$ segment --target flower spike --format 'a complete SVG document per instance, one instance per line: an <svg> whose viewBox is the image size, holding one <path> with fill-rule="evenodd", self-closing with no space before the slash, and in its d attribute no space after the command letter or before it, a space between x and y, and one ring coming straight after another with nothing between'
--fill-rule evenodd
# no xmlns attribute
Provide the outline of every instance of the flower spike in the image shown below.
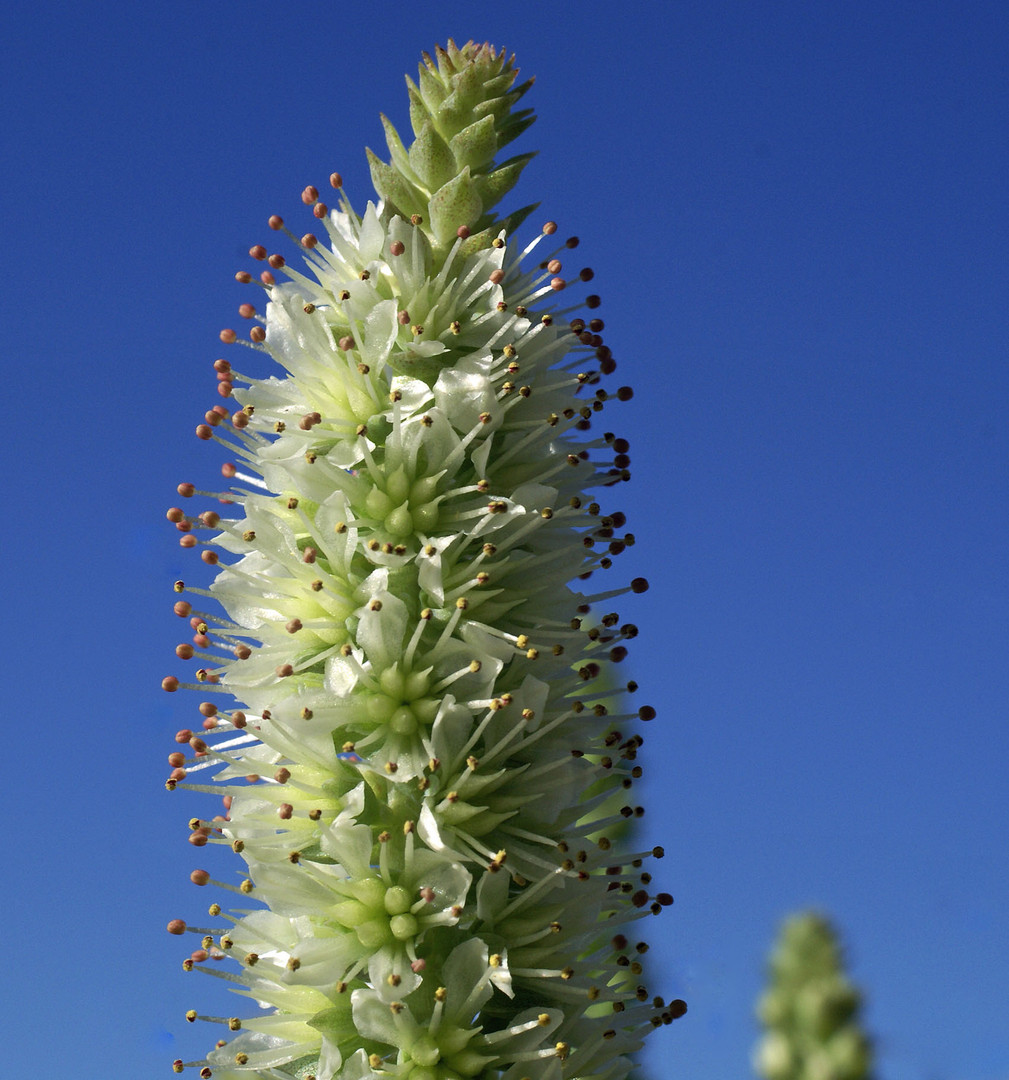
<svg viewBox="0 0 1009 1080"><path fill-rule="evenodd" d="M213 902L209 927L171 919L169 933L198 936L182 967L215 975L262 1008L250 1018L186 1014L228 1029L204 1059L172 1065L227 1080L623 1080L646 1033L683 1015L685 1004L652 996L644 981L645 942L630 936L633 923L672 904L642 865L663 851L635 851L626 839L643 810L633 797L643 739L635 728L656 710L619 704L617 672L637 631L613 606L648 587L644 579L587 584L635 542L611 490L629 477L629 442L599 428L599 414L630 397L630 388L603 386L616 367L594 294L577 299L592 270L563 268L578 240L558 242L553 221L522 248L512 234L525 211L494 216L529 155L494 164L499 150L532 123L531 111L513 109L532 83L516 85L515 59L486 45L450 43L424 59L417 84L408 81L415 141L408 149L385 120L391 163L370 159L380 200L355 213L335 172L329 180L340 205L330 209L312 184L301 193L314 227L300 236L274 214L267 224L291 244L283 253L257 243L249 250L267 301L237 309L248 332L222 331L228 355L213 362L219 402L200 417L197 438L226 447L222 491L179 484L180 500L217 500L192 511L173 505L166 517L215 576L208 586L175 581L174 612L193 632L175 651L193 674L166 676L164 690L197 689L201 704L169 753L166 788L221 796L224 810L189 820L189 843L229 847L245 864L237 884L193 869L191 883L235 899L230 913Z"/></svg>

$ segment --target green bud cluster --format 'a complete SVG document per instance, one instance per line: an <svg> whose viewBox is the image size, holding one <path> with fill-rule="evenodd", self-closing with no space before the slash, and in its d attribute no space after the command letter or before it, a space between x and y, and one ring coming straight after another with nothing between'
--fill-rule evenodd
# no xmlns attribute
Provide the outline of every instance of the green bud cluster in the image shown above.
<svg viewBox="0 0 1009 1080"><path fill-rule="evenodd" d="M757 1013L766 1031L755 1052L755 1067L765 1080L868 1080L872 1063L871 1044L859 1027L860 994L844 974L842 952L835 932L828 920L814 913L802 913L786 919L770 961L771 984L759 1001Z"/></svg>
<svg viewBox="0 0 1009 1080"><path fill-rule="evenodd" d="M407 77L414 142L407 149L392 123L382 115L390 157L388 165L367 150L373 183L391 213L398 213L405 219L416 218L435 249L436 263L441 263L463 228L470 232L460 253L464 256L489 246L502 229L512 232L535 207L529 206L498 219L491 209L512 189L533 153L525 153L496 165L494 160L500 149L520 135L535 120L532 109L513 111L514 104L532 87L533 79L514 87L518 73L513 58L486 45L468 44L460 48L450 41L446 48L436 47L435 59L425 52L417 84Z"/></svg>

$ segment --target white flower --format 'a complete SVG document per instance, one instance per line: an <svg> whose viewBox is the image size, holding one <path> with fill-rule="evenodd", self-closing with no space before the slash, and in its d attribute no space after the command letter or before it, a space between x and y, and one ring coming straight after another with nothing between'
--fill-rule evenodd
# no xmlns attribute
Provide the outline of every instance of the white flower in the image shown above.
<svg viewBox="0 0 1009 1080"><path fill-rule="evenodd" d="M227 814L191 822L193 844L227 844L245 860L247 878L235 887L194 870L193 882L238 893L241 907L229 915L216 905L187 966L212 971L268 1011L250 1020L223 1019L235 1035L194 1065L217 1076L426 1080L620 1080L646 1032L680 1014L644 988L640 943L626 937L627 924L672 902L640 867L647 854L619 846L625 823L641 813L632 796L641 737L632 730L652 709L611 712L616 670L637 630L610 608L614 598L646 587L642 580L585 594L583 582L634 542L620 513L593 499L627 477L627 444L592 431L614 394L602 388L614 365L588 298L586 319L557 309L563 246L527 270L538 241L516 251L512 232L523 214L497 220L490 209L515 181L525 158L494 166L496 151L527 126L511 60L487 47L451 47L424 65L412 94L417 139L408 151L389 128L392 166L371 159L380 200L358 217L346 200L333 212L305 189L329 244L303 237L304 272L258 246L269 301L245 342L283 367L284 377L215 364L224 395L240 407L211 410L197 434L230 447L232 489L218 494L232 509L168 514L218 574L208 589L177 582L177 613L192 620L196 638L176 651L200 666L191 687L236 698L235 705L201 704L204 732L181 731L168 786L222 794Z"/></svg>

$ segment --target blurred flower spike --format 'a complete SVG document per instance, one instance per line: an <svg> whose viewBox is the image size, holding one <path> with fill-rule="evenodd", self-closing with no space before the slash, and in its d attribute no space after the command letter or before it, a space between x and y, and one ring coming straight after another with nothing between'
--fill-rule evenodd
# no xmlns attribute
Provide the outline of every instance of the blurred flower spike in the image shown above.
<svg viewBox="0 0 1009 1080"><path fill-rule="evenodd" d="M178 732L167 787L223 796L224 813L189 821L193 846L229 846L245 863L238 885L194 869L191 880L237 902L231 913L214 901L206 927L172 919L169 932L199 939L183 966L216 974L261 1008L250 1018L187 1015L217 1024L221 1035L203 1060L173 1064L206 1077L293 1080L620 1080L648 1032L682 1015L686 1005L654 996L643 980L644 943L629 924L672 903L641 866L662 850L629 851L621 839L644 810L634 802L641 720L653 719L652 707L613 707L615 672L637 630L613 608L647 582L595 583L634 539L611 498L630 473L627 440L597 429L630 388L603 386L616 367L587 284L593 271L566 267L578 239L559 242L552 222L521 249L512 237L531 207L498 218L494 207L512 188L531 154L496 162L500 151L533 122L512 58L486 45L448 43L408 83L414 141L408 148L384 119L390 162L368 153L378 201L355 213L336 172L330 178L334 208L310 185L302 194L314 231L290 230L278 216L268 222L287 254L257 243L238 281L263 288L264 306L240 305L246 331L222 330L227 356L214 363L221 402L206 413L195 433L228 449L224 491L178 486L184 500L204 498L210 509L167 513L189 547L218 573L208 588L178 581L176 610L195 635L175 651L194 673L166 677L163 687L201 691L198 729Z"/></svg>
<svg viewBox="0 0 1009 1080"><path fill-rule="evenodd" d="M825 917L815 912L801 912L786 918L770 960L770 985L758 1002L758 1016L765 1030L753 1056L756 1072L766 1080L868 1080L872 1073L873 1055L871 1042L860 1026L862 998L845 973L842 951L836 930Z"/></svg>

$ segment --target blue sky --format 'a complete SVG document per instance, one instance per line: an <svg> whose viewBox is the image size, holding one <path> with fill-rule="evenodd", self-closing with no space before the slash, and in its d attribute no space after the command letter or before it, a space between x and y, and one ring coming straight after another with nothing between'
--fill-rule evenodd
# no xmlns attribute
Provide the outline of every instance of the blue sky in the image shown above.
<svg viewBox="0 0 1009 1080"><path fill-rule="evenodd" d="M579 236L603 298L608 340L637 395L624 414L635 474L623 508L638 539L622 568L654 582L633 613L642 631L628 664L661 714L648 731L649 837L666 845L665 883L677 900L652 933L670 992L687 998L691 1013L656 1037L653 1080L747 1077L763 958L785 913L817 904L840 924L878 1046L880 1080L1005 1080L1009 1075L1009 782L1007 327L1008 10L1002 3L639 3L385 4L150 3L122 8L86 1L68 8L45 1L0 15L4 180L0 194L8 278L1 292L9 496L1 571L7 687L0 708L16 749L3 785L6 952L0 983L6 1072L103 1080L169 1075L172 1058L199 1056L205 1035L184 1024L184 1010L220 999L217 986L184 975L165 921L198 910L185 827L194 805L161 787L173 731L191 721L195 705L159 693L178 636L170 586L185 565L164 514L179 480L211 480L220 461L190 434L207 406L217 333L245 297L232 276L274 212L297 219L300 189L339 168L357 205L369 194L364 145L381 150L380 110L406 127L404 76L436 41L473 37L506 44L537 83L528 101L541 117L516 149L540 149L516 195Z"/></svg>

